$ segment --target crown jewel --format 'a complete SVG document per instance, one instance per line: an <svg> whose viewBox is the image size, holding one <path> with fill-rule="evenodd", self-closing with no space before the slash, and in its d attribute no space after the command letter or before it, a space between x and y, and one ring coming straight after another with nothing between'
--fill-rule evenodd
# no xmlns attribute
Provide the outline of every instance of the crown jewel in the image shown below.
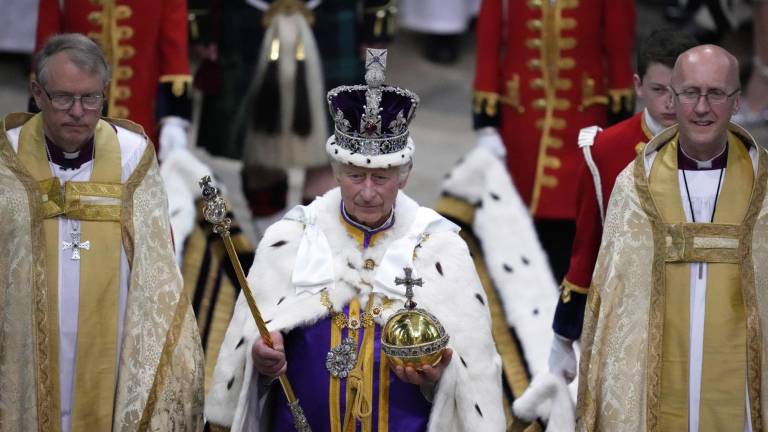
<svg viewBox="0 0 768 432"><path fill-rule="evenodd" d="M387 49L366 49L366 85L340 86L329 91L327 97L330 112L334 120L335 126L334 136L330 138L326 150L336 159L356 165L378 167L399 165L409 161L413 152L413 143L409 141L408 125L413 118L419 102L418 96L410 90L384 85L387 59Z"/></svg>

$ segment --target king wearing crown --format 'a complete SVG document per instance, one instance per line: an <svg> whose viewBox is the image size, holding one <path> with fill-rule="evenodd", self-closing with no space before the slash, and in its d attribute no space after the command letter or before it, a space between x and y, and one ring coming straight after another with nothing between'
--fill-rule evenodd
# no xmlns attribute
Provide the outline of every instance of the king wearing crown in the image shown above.
<svg viewBox="0 0 768 432"><path fill-rule="evenodd" d="M339 186L308 205L294 208L264 233L247 280L274 342L273 349L263 342L241 294L219 355L206 405L206 417L211 424L235 431L294 431L292 417L276 378L286 373L313 431L501 431L505 429L499 358L492 339L488 303L466 245L458 234L458 227L428 208L422 207L402 192L413 166L415 145L407 130L419 103L418 95L406 89L385 85L386 50L367 49L365 85L342 86L329 91L327 99L336 129L325 145ZM416 302L419 308L413 320L428 323L422 328L435 330L435 338L424 337L418 328L404 328L397 348L382 334L389 318Z"/></svg>

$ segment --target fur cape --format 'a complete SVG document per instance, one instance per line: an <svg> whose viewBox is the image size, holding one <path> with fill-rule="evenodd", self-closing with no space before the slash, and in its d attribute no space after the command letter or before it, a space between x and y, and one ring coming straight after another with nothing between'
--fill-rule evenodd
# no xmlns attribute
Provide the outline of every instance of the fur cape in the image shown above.
<svg viewBox="0 0 768 432"><path fill-rule="evenodd" d="M558 298L558 289L546 256L538 240L530 214L515 188L504 164L486 149L477 147L465 156L442 184L443 193L467 202L475 208L474 214L470 217L472 230L480 242L487 267L503 305L507 323L514 330L521 344L530 374L534 376L547 370L547 360L553 335L552 321Z"/></svg>
<svg viewBox="0 0 768 432"><path fill-rule="evenodd" d="M415 247L414 265L417 275L423 279L423 286L415 290L414 301L435 315L443 324L451 338L449 345L455 352L437 387L429 420L429 431L490 431L505 430L500 375L500 361L492 339L487 301L466 245L454 231L433 233ZM268 229L260 243L248 280L262 314L270 329L285 331L298 327L310 325L327 315L327 310L320 302L320 294L303 293L299 296L291 280L299 244L305 229L301 223L284 219ZM264 426L259 424L263 418L249 349L259 336L245 300L241 294L219 355L212 386L206 401L206 414L208 421L237 430L259 431ZM329 293L333 305L345 305L356 295L365 298L372 288L376 271L365 270L364 261L370 258L378 264L389 246L407 233L420 206L401 192L396 200L395 225L380 236L365 252L347 232L339 218L340 192L338 187L316 201L318 227L322 229L332 250L335 286ZM381 326L403 303L397 300L376 322ZM308 359L305 361L324 361L324 359Z"/></svg>
<svg viewBox="0 0 768 432"><path fill-rule="evenodd" d="M528 422L540 418L549 420L551 430L573 430L575 426L574 415L575 383L568 389L565 382L548 372L548 357L553 338L552 321L558 299L558 289L546 256L538 240L529 211L521 199L503 162L484 147L475 147L451 171L442 184L443 198L438 206L442 213L467 226L479 243L483 261L494 286L485 289L496 290L505 316L493 319L505 319L523 356L528 380L515 380L508 376L504 377L516 399L514 405L514 414ZM516 356L505 356L502 360L506 371L518 369ZM452 199L464 203L460 205L451 204Z"/></svg>

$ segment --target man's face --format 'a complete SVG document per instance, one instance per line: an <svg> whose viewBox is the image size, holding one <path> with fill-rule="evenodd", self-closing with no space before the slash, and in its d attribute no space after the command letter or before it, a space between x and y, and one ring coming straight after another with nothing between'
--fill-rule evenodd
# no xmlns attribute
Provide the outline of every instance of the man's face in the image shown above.
<svg viewBox="0 0 768 432"><path fill-rule="evenodd" d="M638 97L642 99L651 117L665 128L675 124L677 121L673 105L673 94L670 89L672 74L672 69L665 65L658 63L650 63L642 79L636 75L634 76L635 91Z"/></svg>
<svg viewBox="0 0 768 432"><path fill-rule="evenodd" d="M377 227L384 223L389 216L399 189L405 186L407 179L399 180L399 167L387 169L373 169L344 165L338 169L336 174L345 208L349 216L355 221L370 227Z"/></svg>
<svg viewBox="0 0 768 432"><path fill-rule="evenodd" d="M675 96L675 110L679 124L680 140L687 145L693 147L708 147L726 142L728 124L732 115L739 110L739 93L734 94L720 103L714 103L708 98L700 97L695 101L687 101L682 93L715 93L723 95L730 95L737 90L738 80L733 78L733 72L725 61L714 61L708 58L693 62L684 62L679 65L680 69L679 76L674 80L673 89L679 96Z"/></svg>
<svg viewBox="0 0 768 432"><path fill-rule="evenodd" d="M51 98L61 95L80 97L85 96L103 96L104 86L98 72L90 72L79 67L70 61L66 52L60 52L49 58L46 75L47 81L44 86L35 80L31 85L32 93L35 100L42 113L45 133L55 144L65 151L71 152L76 151L84 145L93 135L101 113L101 106L97 109L85 109L80 99L76 99L70 109L58 109L54 107Z"/></svg>

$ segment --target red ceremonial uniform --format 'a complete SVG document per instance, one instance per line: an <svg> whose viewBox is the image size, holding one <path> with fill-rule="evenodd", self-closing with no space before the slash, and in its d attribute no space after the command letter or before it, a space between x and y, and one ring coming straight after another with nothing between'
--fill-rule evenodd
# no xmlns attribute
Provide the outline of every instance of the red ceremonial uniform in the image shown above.
<svg viewBox="0 0 768 432"><path fill-rule="evenodd" d="M603 231L602 222L603 218L598 201L593 173L582 159L577 192L578 207L576 223L576 233L568 272L562 285L563 290L554 320L554 328L557 333L572 340L579 339L583 317L583 310L600 246ZM591 155L600 178L603 207L606 208L617 176L636 156L653 136L644 121L644 111L597 134L590 149Z"/></svg>
<svg viewBox="0 0 768 432"><path fill-rule="evenodd" d="M58 33L75 32L84 34L96 41L102 49L111 69L112 77L109 89L108 117L127 118L140 124L156 144L156 120L167 115L172 115L189 118L188 87L191 83L188 55L187 24L187 8L185 0L40 0L39 6L36 49L40 48L49 37Z"/></svg>
<svg viewBox="0 0 768 432"><path fill-rule="evenodd" d="M607 110L632 112L632 75L631 58L634 36L635 8L633 0L483 0L478 19L476 73L473 106L476 127L497 126L507 149L507 165L518 190L536 218L573 220L576 216L576 198L577 168L580 157L577 142L578 131L585 126L606 124Z"/></svg>

